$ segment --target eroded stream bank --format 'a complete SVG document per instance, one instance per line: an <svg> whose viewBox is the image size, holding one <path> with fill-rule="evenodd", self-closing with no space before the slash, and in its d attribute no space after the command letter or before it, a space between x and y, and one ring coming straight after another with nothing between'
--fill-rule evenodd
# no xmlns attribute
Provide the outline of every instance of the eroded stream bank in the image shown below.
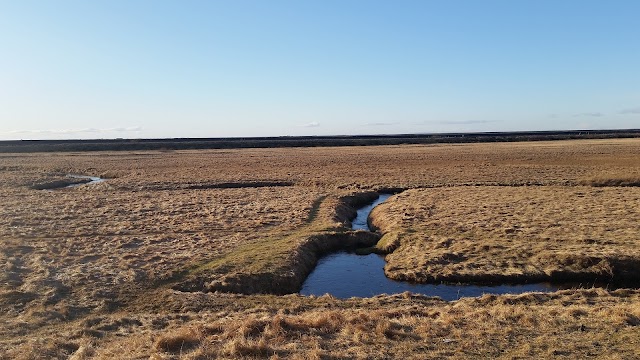
<svg viewBox="0 0 640 360"><path fill-rule="evenodd" d="M327 293L339 298L362 297L369 297L382 294L395 294L408 291L429 296L437 296L448 301L456 300L462 297L476 297L485 294L519 294L527 292L552 292L563 289L594 286L596 284L581 284L571 283L557 284L547 283L479 285L469 284L424 284L393 280L386 277L384 271L385 262L384 256L372 253L366 250L353 252L342 251L322 257L315 268L304 282L300 294L320 296ZM381 194L376 200L358 209L356 217L352 222L352 230L358 230L371 231L368 223L369 215L375 207L389 198L393 194ZM368 255L358 255L363 253Z"/></svg>

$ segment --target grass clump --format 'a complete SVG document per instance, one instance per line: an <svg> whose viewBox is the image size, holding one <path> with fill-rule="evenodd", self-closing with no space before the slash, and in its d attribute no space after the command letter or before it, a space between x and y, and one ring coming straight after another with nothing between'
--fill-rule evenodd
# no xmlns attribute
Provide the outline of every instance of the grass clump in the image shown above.
<svg viewBox="0 0 640 360"><path fill-rule="evenodd" d="M159 351L171 353L181 353L186 352L194 348L199 344L203 337L203 334L199 331L193 328L183 328L171 333L160 336L155 343L154 348Z"/></svg>
<svg viewBox="0 0 640 360"><path fill-rule="evenodd" d="M401 242L402 232L398 231L391 232L385 233L375 246L376 252L383 254L387 254L392 252L399 247Z"/></svg>

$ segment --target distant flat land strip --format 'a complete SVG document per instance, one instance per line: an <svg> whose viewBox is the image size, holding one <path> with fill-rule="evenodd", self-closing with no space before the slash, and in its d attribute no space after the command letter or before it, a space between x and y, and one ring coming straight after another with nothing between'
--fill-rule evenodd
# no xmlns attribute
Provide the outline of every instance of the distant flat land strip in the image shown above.
<svg viewBox="0 0 640 360"><path fill-rule="evenodd" d="M640 137L640 129L625 129L623 130L583 130L549 131L504 132L460 133L412 134L340 136L298 136L264 137L208 138L129 139L56 140L24 140L0 141L0 153L49 152L101 151L162 150L217 149L254 148L313 147L387 145L414 144L461 143L539 141L579 139L599 139L636 138Z"/></svg>

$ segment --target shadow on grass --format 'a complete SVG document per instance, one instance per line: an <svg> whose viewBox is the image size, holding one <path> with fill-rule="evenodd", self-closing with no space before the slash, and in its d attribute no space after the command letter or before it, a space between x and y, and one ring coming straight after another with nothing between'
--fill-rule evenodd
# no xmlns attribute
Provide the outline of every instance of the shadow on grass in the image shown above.
<svg viewBox="0 0 640 360"><path fill-rule="evenodd" d="M307 224L311 224L317 218L321 204L327 197L327 195L322 195L324 196L321 196L313 202L312 207L309 213L308 217L306 221Z"/></svg>

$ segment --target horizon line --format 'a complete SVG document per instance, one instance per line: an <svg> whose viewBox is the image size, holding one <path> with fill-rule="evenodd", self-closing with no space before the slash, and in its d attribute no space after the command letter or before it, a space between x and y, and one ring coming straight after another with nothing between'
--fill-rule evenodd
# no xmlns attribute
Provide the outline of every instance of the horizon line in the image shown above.
<svg viewBox="0 0 640 360"><path fill-rule="evenodd" d="M264 136L234 136L212 137L120 137L98 138L80 138L58 139L32 139L28 138L20 139L0 139L0 142L15 142L26 141L30 142L43 141L49 141L53 142L60 141L64 142L75 141L109 141L132 140L237 140L250 139L255 140L266 139L283 139L290 138L294 139L333 138L372 138L379 137L383 138L390 137L442 136L497 134L495 135L522 134L566 133L596 132L615 133L631 132L633 133L640 132L640 128L607 128L605 129L570 129L548 130L530 130L508 131L490 131L460 132L433 132L399 133L369 134L364 134L350 135L344 134L322 135L286 135Z"/></svg>

